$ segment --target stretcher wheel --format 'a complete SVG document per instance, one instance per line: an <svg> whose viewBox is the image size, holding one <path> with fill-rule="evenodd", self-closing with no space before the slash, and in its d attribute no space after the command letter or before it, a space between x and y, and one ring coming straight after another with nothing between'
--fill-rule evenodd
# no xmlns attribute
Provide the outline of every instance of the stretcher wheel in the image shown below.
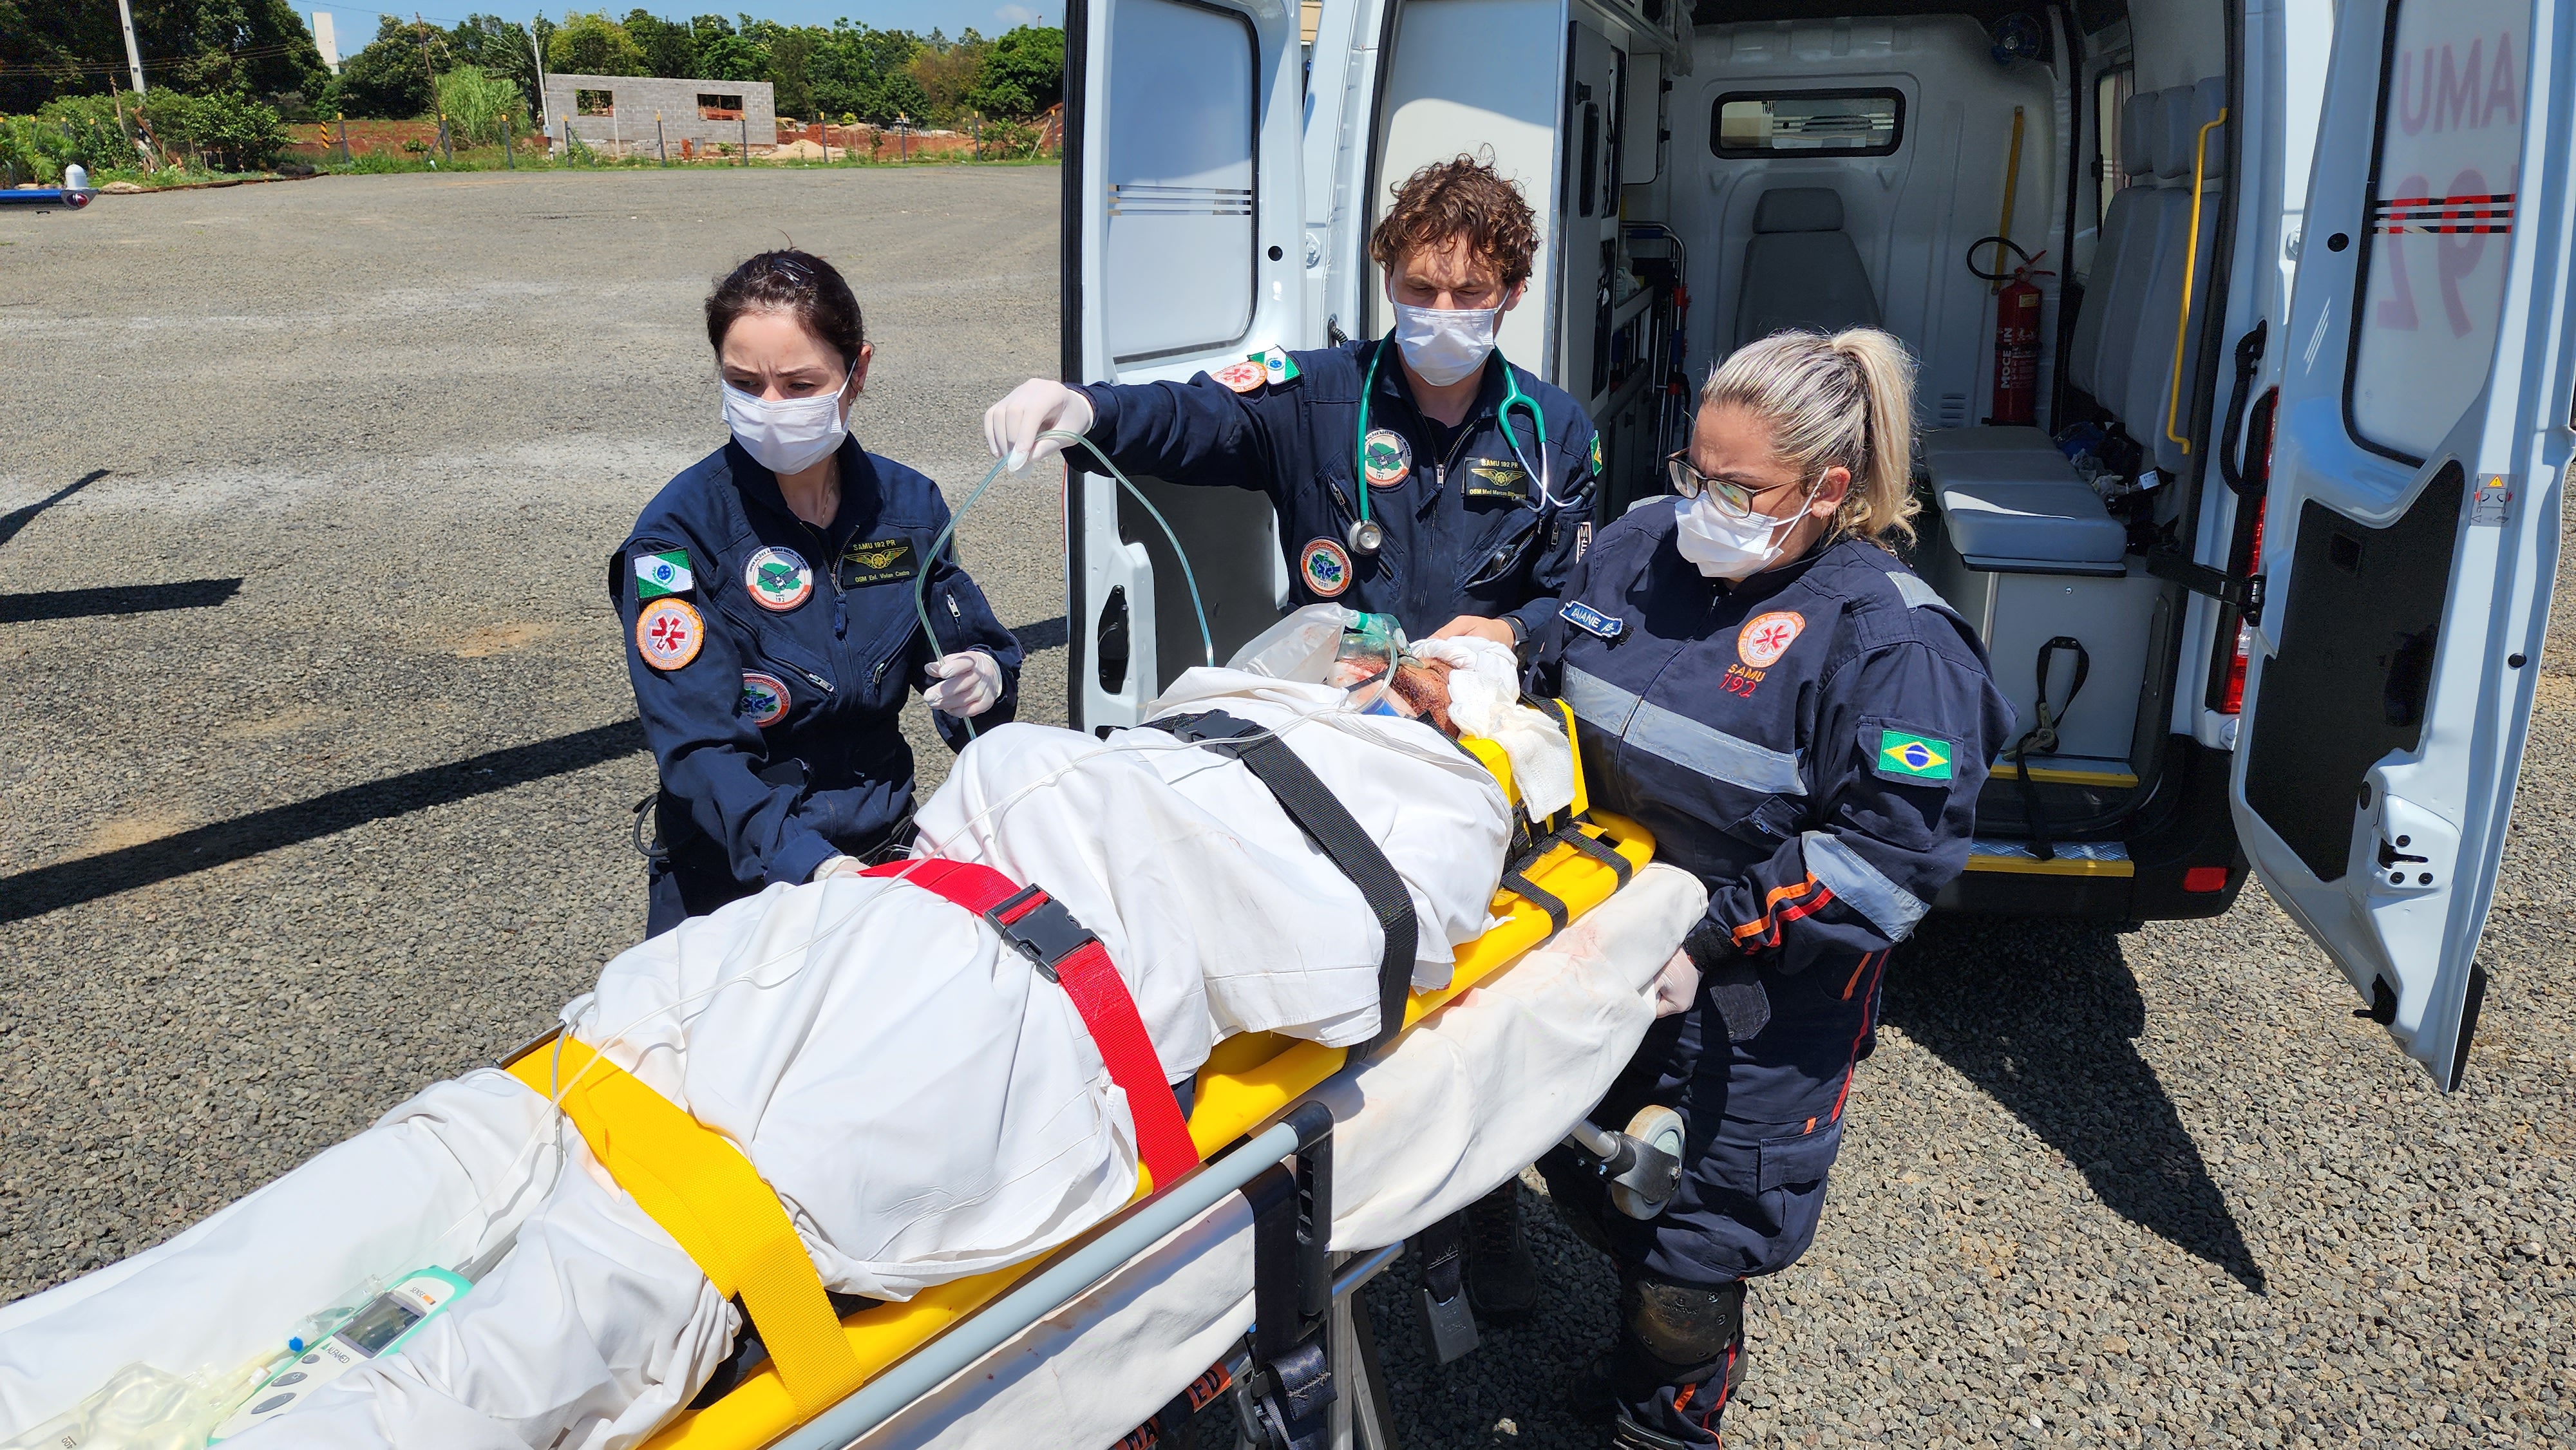
<svg viewBox="0 0 2576 1450"><path fill-rule="evenodd" d="M1667 1155L1678 1165L1682 1160L1685 1134L1682 1116L1669 1106L1649 1105L1634 1115L1625 1129L1625 1134ZM1661 1211L1677 1184L1665 1184L1659 1192L1651 1196L1630 1185L1613 1180L1607 1188L1614 1207L1622 1213L1640 1220L1652 1218Z"/></svg>

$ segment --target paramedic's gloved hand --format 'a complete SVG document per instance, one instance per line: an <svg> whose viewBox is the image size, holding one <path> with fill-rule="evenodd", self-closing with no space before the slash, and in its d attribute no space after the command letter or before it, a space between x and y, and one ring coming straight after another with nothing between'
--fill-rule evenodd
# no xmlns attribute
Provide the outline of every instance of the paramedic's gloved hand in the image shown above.
<svg viewBox="0 0 2576 1450"><path fill-rule="evenodd" d="M1652 984L1655 1003L1655 1015L1660 1018L1678 1015L1689 1010L1698 995L1701 975L1686 951L1676 951L1672 958L1660 969Z"/></svg>
<svg viewBox="0 0 2576 1450"><path fill-rule="evenodd" d="M855 874L861 871L863 865L857 858L844 854L837 854L828 858L817 866L809 877L809 882L821 882L835 876Z"/></svg>
<svg viewBox="0 0 2576 1450"><path fill-rule="evenodd" d="M988 446L994 457L1007 460L1008 471L1017 474L1065 449L1063 439L1042 439L1040 434L1053 429L1085 434L1095 418L1087 397L1063 384L1043 379L1030 379L987 410L984 423Z"/></svg>
<svg viewBox="0 0 2576 1450"><path fill-rule="evenodd" d="M1465 615L1460 615L1441 627L1433 636L1434 640L1458 637L1472 637L1486 639L1510 648L1517 647L1518 637L1510 621L1506 619Z"/></svg>
<svg viewBox="0 0 2576 1450"><path fill-rule="evenodd" d="M942 656L926 667L936 681L925 689L924 698L933 708L957 718L968 718L984 714L999 700L1002 688L1000 667L992 656L977 649Z"/></svg>

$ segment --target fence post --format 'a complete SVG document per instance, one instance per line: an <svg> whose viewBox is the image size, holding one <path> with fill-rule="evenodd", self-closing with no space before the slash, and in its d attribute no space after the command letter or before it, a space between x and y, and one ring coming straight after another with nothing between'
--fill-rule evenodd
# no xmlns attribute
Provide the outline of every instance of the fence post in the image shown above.
<svg viewBox="0 0 2576 1450"><path fill-rule="evenodd" d="M514 146L511 118L506 112L501 116L505 157L505 169L515 169Z"/></svg>
<svg viewBox="0 0 2576 1450"><path fill-rule="evenodd" d="M343 164L349 164L353 161L346 132L346 119L344 113L334 113L337 125L340 159Z"/></svg>
<svg viewBox="0 0 2576 1450"><path fill-rule="evenodd" d="M741 130L741 165L747 167L749 157L747 111L739 118Z"/></svg>
<svg viewBox="0 0 2576 1450"><path fill-rule="evenodd" d="M440 148L449 166L453 167L453 154L448 120L442 114L439 118L439 130L438 137Z"/></svg>
<svg viewBox="0 0 2576 1450"><path fill-rule="evenodd" d="M666 138L662 114L657 110L655 114L657 145L657 151L661 165L667 167L668 162Z"/></svg>

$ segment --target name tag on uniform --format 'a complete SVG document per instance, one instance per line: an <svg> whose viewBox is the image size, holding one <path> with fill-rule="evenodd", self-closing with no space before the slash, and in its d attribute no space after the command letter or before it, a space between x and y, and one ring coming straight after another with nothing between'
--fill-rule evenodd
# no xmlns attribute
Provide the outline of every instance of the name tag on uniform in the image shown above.
<svg viewBox="0 0 2576 1450"><path fill-rule="evenodd" d="M1616 639L1625 631L1625 619L1608 615L1578 601L1570 601L1562 606L1559 616L1575 627L1606 641Z"/></svg>
<svg viewBox="0 0 2576 1450"><path fill-rule="evenodd" d="M1527 475L1517 462L1506 460L1488 460L1478 459L1470 464L1463 482L1463 495L1468 498L1499 498L1520 499L1527 495Z"/></svg>
<svg viewBox="0 0 2576 1450"><path fill-rule="evenodd" d="M899 536L881 540L854 542L845 552L839 564L840 582L845 589L881 583L908 581L918 572L917 554L912 539Z"/></svg>

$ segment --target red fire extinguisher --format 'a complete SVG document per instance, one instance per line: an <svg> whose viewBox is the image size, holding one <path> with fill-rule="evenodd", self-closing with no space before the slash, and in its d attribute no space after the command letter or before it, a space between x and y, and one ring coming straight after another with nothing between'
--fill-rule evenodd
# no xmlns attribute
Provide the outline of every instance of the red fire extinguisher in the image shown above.
<svg viewBox="0 0 2576 1450"><path fill-rule="evenodd" d="M2042 291L2031 278L2054 273L2035 267L2041 255L2031 255L2005 237L1980 238L1969 250L1968 265L1973 274L1998 286L1994 344L1993 410L1988 424L2027 425L2034 424ZM2003 249L2010 249L2020 260L2009 273L1985 271L1977 266L1978 250L1991 244L1996 246L1995 258L2000 263Z"/></svg>

